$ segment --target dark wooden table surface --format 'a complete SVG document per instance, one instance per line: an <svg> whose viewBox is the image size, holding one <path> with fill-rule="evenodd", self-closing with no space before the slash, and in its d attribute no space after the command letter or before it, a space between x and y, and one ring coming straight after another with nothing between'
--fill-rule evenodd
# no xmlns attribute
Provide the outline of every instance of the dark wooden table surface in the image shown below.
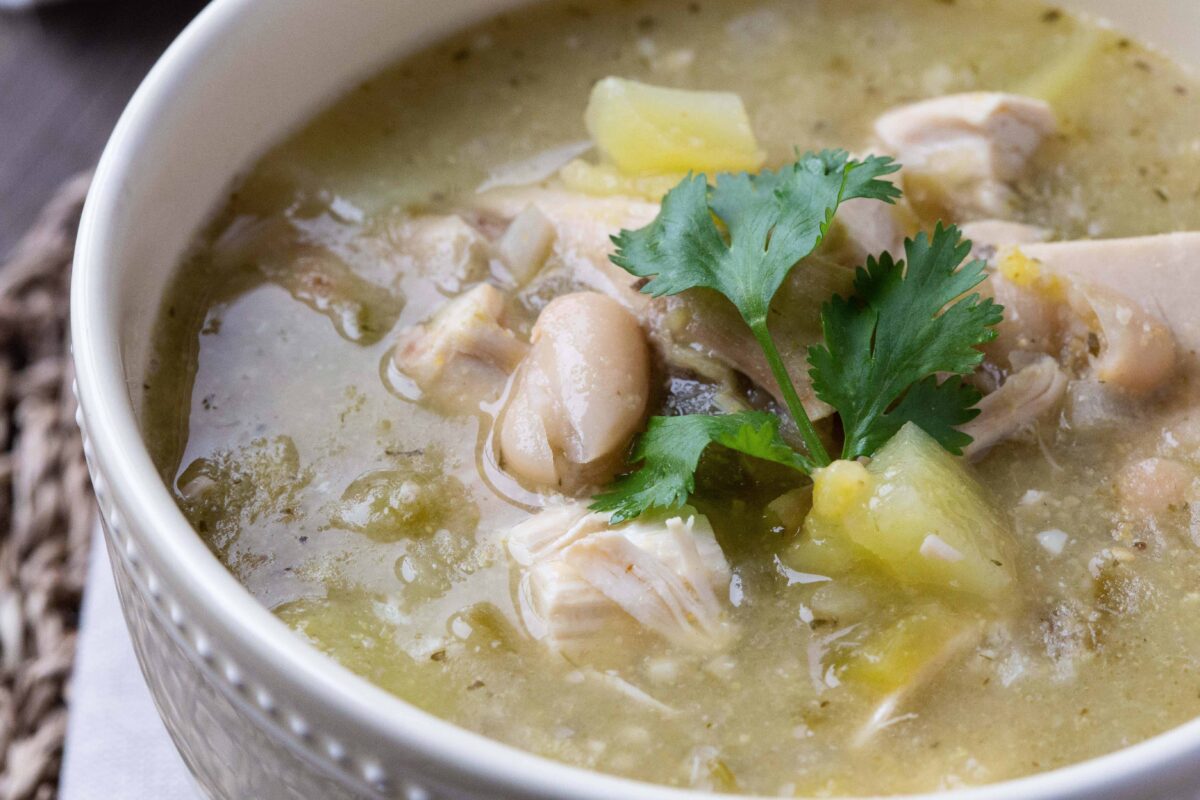
<svg viewBox="0 0 1200 800"><path fill-rule="evenodd" d="M0 261L9 251L63 179L94 165L124 105L163 49L204 4L203 0L91 0L51 5L35 11L0 12Z"/></svg>

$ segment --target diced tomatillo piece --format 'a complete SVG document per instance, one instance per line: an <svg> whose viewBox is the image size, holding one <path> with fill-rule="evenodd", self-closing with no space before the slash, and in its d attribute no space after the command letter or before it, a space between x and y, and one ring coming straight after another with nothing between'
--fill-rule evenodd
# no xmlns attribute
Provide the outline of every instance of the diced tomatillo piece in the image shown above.
<svg viewBox="0 0 1200 800"><path fill-rule="evenodd" d="M865 746L880 731L894 722L900 708L932 684L945 668L979 642L984 630L983 621L969 614L953 613L937 603L926 603L881 621L858 637L847 637L837 642L830 652L831 667L840 684L848 689L878 698L869 716L852 740L855 746Z"/></svg>
<svg viewBox="0 0 1200 800"><path fill-rule="evenodd" d="M585 115L588 130L603 156L623 172L632 175L697 172L750 171L758 169L764 160L750 125L749 118L740 96L729 92L697 91L659 87L609 76L593 87Z"/></svg>
<svg viewBox="0 0 1200 800"><path fill-rule="evenodd" d="M826 569L834 574L862 566L881 570L900 583L931 595L970 596L992 603L1010 596L1014 585L1013 565L1009 552L1007 525L963 464L918 427L909 422L883 447L867 466L843 460L814 473L814 503L792 561L806 571ZM815 555L836 556L816 565L805 561Z"/></svg>
<svg viewBox="0 0 1200 800"><path fill-rule="evenodd" d="M979 630L979 621L967 615L955 614L936 604L923 605L871 632L863 640L850 642L832 650L835 673L842 684L865 688L881 694L890 694L899 690L911 688L924 677L922 673L935 669L960 648L951 645L959 636Z"/></svg>

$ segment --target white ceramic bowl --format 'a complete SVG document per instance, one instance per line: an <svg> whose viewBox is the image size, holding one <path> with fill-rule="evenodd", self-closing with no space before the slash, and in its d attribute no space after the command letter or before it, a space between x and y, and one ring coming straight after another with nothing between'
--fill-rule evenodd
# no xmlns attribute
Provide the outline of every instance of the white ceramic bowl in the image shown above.
<svg viewBox="0 0 1200 800"><path fill-rule="evenodd" d="M138 399L151 330L167 282L188 242L235 179L257 156L353 83L394 59L518 0L215 0L178 39L146 79L120 120L97 171L79 235L72 295L72 329L82 426L123 607L145 675L167 726L191 770L210 797L228 800L383 798L430 800L437 798L696 798L700 795L585 772L520 752L443 722L370 685L306 645L252 598L207 550L179 510L152 465L140 433ZM939 795L940 800L1200 797L1200 724L1199 720L1110 756L1019 781ZM1200 63L1200 4L1193 0L1074 0L1064 5L1091 11L1193 63Z"/></svg>

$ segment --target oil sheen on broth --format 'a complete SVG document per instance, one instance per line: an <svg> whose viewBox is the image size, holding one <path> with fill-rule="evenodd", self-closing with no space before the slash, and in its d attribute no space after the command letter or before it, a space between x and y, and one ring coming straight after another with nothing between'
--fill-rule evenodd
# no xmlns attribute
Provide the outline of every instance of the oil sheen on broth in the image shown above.
<svg viewBox="0 0 1200 800"><path fill-rule="evenodd" d="M473 279L423 263L409 224L415 216L474 208L477 188L510 165L587 139L582 112L594 82L610 74L680 88L728 90L740 94L769 165L786 163L799 150L834 146L865 153L875 118L890 108L933 96L980 89L1033 94L1049 99L1060 124L1016 182L1011 218L1049 230L1054 240L1135 236L1200 228L1195 175L1200 174L1200 86L1181 68L1115 32L1024 0L874 0L797 2L702 0L695 2L572 2L506 15L431 48L363 84L260 161L195 244L164 307L145 404L147 436L163 477L209 547L254 595L305 638L353 671L422 708L498 740L575 765L672 785L780 795L900 793L995 781L1080 761L1155 735L1200 713L1200 591L1196 590L1198 525L1185 501L1134 514L1120 486L1132 463L1161 457L1177 482L1193 480L1200 426L1186 370L1153 395L1127 403L1069 395L1076 402L999 445L973 466L1011 530L1020 606L945 664L875 730L863 733L879 698L840 682L828 659L899 600L852 579L829 580L797 570L785 554L798 533L796 515L772 500L808 482L795 473L715 452L702 464L694 503L711 521L733 573L726 611L737 638L722 650L698 653L625 631L603 638L581 664L551 654L521 625L516 579L501 537L528 516L536 497L502 474L488 456L496 402L459 414L422 401L390 365L396 336L468 288ZM509 297L507 322L523 339L550 296L577 288L567 278ZM700 383L659 371L652 406L709 401ZM490 236L488 217L469 217Z"/></svg>

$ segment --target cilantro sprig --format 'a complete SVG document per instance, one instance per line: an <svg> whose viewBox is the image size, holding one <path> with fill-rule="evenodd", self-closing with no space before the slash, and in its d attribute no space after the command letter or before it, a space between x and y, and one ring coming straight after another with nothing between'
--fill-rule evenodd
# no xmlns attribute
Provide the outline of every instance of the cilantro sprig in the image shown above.
<svg viewBox="0 0 1200 800"><path fill-rule="evenodd" d="M871 157L861 161L851 160L844 150L808 154L778 171L765 170L755 175L721 173L711 190L704 174L687 177L664 197L659 215L647 227L634 231L623 230L613 239L618 248L611 261L635 276L651 278L641 291L656 297L702 287L716 290L732 302L750 328L763 351L811 457L827 464L828 455L800 400L767 327L769 305L793 266L816 249L826 235L839 205L848 199L869 198L890 203L900 196L900 189L881 178L900 169L889 157Z"/></svg>
<svg viewBox="0 0 1200 800"><path fill-rule="evenodd" d="M900 167L883 156L853 161L843 150L806 154L789 167L757 174L720 174L711 188L704 175L689 176L667 194L656 219L646 227L613 236L617 249L611 261L634 275L649 278L641 291L656 297L702 287L717 291L733 303L761 346L807 451L795 452L780 436L778 418L764 412L652 418L634 449L630 463L641 465L595 498L592 509L611 512L615 523L652 509L679 507L694 489L696 468L705 449L712 443L809 473L832 462L803 406L766 323L771 301L791 270L821 244L841 202L858 197L893 203L901 191L884 177ZM908 421L913 421L954 454L971 441L955 427L977 416L979 393L961 380L983 360L978 345L993 339L1003 308L971 291L985 278L981 261L963 264L971 249L956 227L938 225L931 236L921 234L905 242L905 260L896 260L886 252L857 270L852 297L835 296L821 308L823 343L809 348L810 377L815 395L838 411L845 435L841 458L870 455Z"/></svg>

